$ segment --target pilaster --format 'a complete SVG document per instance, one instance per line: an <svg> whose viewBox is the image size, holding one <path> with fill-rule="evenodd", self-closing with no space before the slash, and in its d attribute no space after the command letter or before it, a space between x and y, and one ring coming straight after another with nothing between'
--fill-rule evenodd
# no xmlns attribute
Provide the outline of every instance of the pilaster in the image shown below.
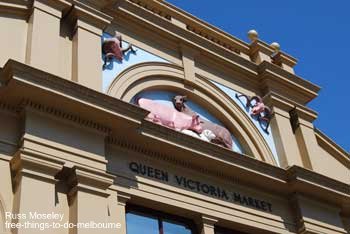
<svg viewBox="0 0 350 234"><path fill-rule="evenodd" d="M204 215L202 215L201 218L200 226L199 230L201 234L215 234L215 228L214 224L217 223L218 220L208 216Z"/></svg>
<svg viewBox="0 0 350 234"><path fill-rule="evenodd" d="M346 223L343 218L340 214L340 209L330 204L326 204L304 196L297 193L291 195L289 202L292 209L293 210L296 223L297 233L304 234L332 233L340 233L344 234L348 232L347 231ZM319 220L323 220L323 222L319 222Z"/></svg>
<svg viewBox="0 0 350 234"><path fill-rule="evenodd" d="M298 145L300 153L302 157L304 166L309 169L315 169L318 167L315 165L319 160L316 158L319 157L319 148L314 130L314 125L313 127L312 121L316 120L317 114L310 110L303 109L299 107L295 107L291 112L291 120L293 128Z"/></svg>
<svg viewBox="0 0 350 234"><path fill-rule="evenodd" d="M69 223L77 224L78 223L106 223L110 222L109 215L108 197L111 195L107 190L113 182L114 176L105 173L94 169L81 167L79 166L66 164L61 171L57 173L56 178L66 185L69 205ZM70 231L77 234L93 234L96 230L92 228L78 228L75 226ZM119 229L108 228L104 229L104 233L114 233Z"/></svg>
<svg viewBox="0 0 350 234"><path fill-rule="evenodd" d="M182 59L184 71L185 84L191 85L192 84L195 82L195 56L197 56L199 52L190 47L183 44L181 46Z"/></svg>
<svg viewBox="0 0 350 234"><path fill-rule="evenodd" d="M12 212L14 214L25 214L29 216L31 211L32 213L36 212L41 214L54 212L54 213L64 214L64 206L63 202L59 202L56 185L57 181L53 176L62 168L63 162L52 158L41 157L37 155L33 155L22 152L19 152L11 159L10 166L12 178L12 186L14 194ZM39 231L35 228L24 228L25 223L31 219L29 217L20 219L18 217L11 220L6 220L12 223L18 223L22 225L22 228L13 229L14 233L21 234L34 234ZM44 232L51 233L56 231L53 228L47 227ZM43 220L38 220L36 221L31 221L30 223L36 222L38 224L46 222Z"/></svg>
<svg viewBox="0 0 350 234"><path fill-rule="evenodd" d="M62 11L70 7L70 4L63 0L59 0L55 1L51 0L47 1L41 0L33 0L32 12L29 18L29 22L27 38L26 63L37 68L56 75L61 75L61 55L60 27L60 23L62 16Z"/></svg>
<svg viewBox="0 0 350 234"><path fill-rule="evenodd" d="M271 120L271 128L273 137L275 142L277 153L279 157L281 168L287 168L288 166L297 165L303 167L303 163L300 154L297 141L294 135L290 120L290 116L289 111L293 109L293 105L281 99L277 95L270 93L265 99L267 104L272 107L274 114L273 118Z"/></svg>
<svg viewBox="0 0 350 234"><path fill-rule="evenodd" d="M127 234L126 225L126 205L128 201L131 197L127 194L120 192L118 192L117 197L118 201L117 202L117 206L118 222L120 222L121 226L122 227L118 230L118 234Z"/></svg>
<svg viewBox="0 0 350 234"><path fill-rule="evenodd" d="M67 16L74 26L73 35L73 43L72 48L73 52L72 57L72 80L78 82L78 83L87 87L98 91L102 91L102 61L101 42L101 38L104 28L111 22L112 18L97 11L95 12L88 11L82 4L76 4Z"/></svg>

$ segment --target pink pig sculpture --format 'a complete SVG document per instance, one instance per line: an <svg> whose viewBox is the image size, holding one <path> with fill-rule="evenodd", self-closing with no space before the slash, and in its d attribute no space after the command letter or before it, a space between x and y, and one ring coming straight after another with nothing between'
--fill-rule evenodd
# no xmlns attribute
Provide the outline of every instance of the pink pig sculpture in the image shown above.
<svg viewBox="0 0 350 234"><path fill-rule="evenodd" d="M265 106L263 102L255 102L257 103L253 106L251 111L252 115L257 115L263 112L264 112L265 108Z"/></svg>
<svg viewBox="0 0 350 234"><path fill-rule="evenodd" d="M156 102L152 100L143 98L139 98L136 103L141 107L151 112L147 115L147 119L167 127L180 131L188 129L200 134L202 131L202 129L199 118L199 115L190 116L180 112L173 108Z"/></svg>

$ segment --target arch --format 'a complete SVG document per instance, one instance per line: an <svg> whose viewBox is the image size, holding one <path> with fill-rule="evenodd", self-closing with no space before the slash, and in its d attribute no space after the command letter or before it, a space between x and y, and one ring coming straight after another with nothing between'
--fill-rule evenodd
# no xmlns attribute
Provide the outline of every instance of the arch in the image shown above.
<svg viewBox="0 0 350 234"><path fill-rule="evenodd" d="M185 78L183 68L177 65L159 62L147 62L134 65L126 69L115 78L108 89L107 94L122 100L129 102L137 94L143 91L152 90L166 90L186 95L194 102L207 109L210 113L224 124L238 140L246 153L247 154L270 164L277 165L270 148L257 128L246 114L229 96L219 89L209 81L203 78L196 78L196 82L191 84L190 89L185 82Z"/></svg>

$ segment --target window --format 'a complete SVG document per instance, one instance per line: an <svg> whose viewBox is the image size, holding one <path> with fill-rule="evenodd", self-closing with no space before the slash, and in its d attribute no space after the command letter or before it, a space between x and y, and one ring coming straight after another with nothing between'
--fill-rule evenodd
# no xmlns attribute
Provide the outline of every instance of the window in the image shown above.
<svg viewBox="0 0 350 234"><path fill-rule="evenodd" d="M127 234L141 234L139 233L148 234L195 234L195 228L194 223L189 220L180 217L167 214L157 211L136 206L128 205L127 208L126 220L127 224Z"/></svg>

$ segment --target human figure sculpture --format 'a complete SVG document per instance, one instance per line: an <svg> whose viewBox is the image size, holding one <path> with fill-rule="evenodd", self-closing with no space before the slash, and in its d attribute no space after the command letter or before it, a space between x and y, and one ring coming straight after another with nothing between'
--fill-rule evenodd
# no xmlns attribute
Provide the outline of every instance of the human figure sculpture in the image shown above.
<svg viewBox="0 0 350 234"><path fill-rule="evenodd" d="M182 130L181 132L187 135L194 136L192 137L198 138L207 142L211 142L216 137L214 133L211 131L207 129L203 130L201 134L198 134L190 130L184 129L186 130Z"/></svg>
<svg viewBox="0 0 350 234"><path fill-rule="evenodd" d="M206 120L200 118L200 122L203 129L204 130L210 130L213 134L215 137L210 141L213 143L220 145L229 149L232 149L233 141L230 133L226 128L219 125ZM180 112L182 112L190 116L197 115L199 115L191 109L185 102L187 101L187 97L185 96L178 95L173 98L173 103L175 108Z"/></svg>
<svg viewBox="0 0 350 234"><path fill-rule="evenodd" d="M122 48L122 36L117 32L116 31L114 37L106 39L103 43L102 46L102 51L105 56L104 60L103 69L105 69L107 65L107 62L111 61L114 58L119 61L122 61L125 53L130 50L131 52L136 53L134 49L132 44L129 44L127 48Z"/></svg>
<svg viewBox="0 0 350 234"><path fill-rule="evenodd" d="M145 117L149 120L167 127L180 131L187 130L191 130L199 134L203 133L202 132L202 126L200 125L199 116L196 114L190 116L183 113L179 112L173 108L146 98L139 98L136 102L139 106L151 112Z"/></svg>
<svg viewBox="0 0 350 234"><path fill-rule="evenodd" d="M266 133L272 117L272 112L270 108L264 104L262 98L259 96L253 96L251 97L244 94L239 95L237 94L236 93L236 98L244 97L247 101L246 103L246 107L253 108L251 109L251 113L253 116L257 116L259 122L265 121L266 125L263 129ZM253 101L255 101L254 104L253 103L252 105Z"/></svg>

